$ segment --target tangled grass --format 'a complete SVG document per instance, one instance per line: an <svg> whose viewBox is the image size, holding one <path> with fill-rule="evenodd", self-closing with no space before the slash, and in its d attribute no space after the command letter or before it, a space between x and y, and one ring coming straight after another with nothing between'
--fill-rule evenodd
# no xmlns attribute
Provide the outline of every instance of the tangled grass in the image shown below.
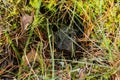
<svg viewBox="0 0 120 80"><path fill-rule="evenodd" d="M119 80L120 78L120 20L120 0L83 0L79 1L75 0L17 0L0 0L0 79L18 79L22 80L25 79L36 80L40 79L47 80L75 80L79 79L82 80ZM55 34L57 30L61 30L63 25L67 28L73 29L77 30L76 36L76 40L70 39L76 46L76 48L73 53L66 51L57 49L57 46L54 45L55 41ZM67 38L71 37L63 31L62 31Z"/></svg>

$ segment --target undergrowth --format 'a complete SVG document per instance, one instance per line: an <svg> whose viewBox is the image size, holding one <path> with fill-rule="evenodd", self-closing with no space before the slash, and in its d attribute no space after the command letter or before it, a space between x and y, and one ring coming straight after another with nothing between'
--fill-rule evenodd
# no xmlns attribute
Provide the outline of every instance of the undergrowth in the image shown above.
<svg viewBox="0 0 120 80"><path fill-rule="evenodd" d="M102 80L120 80L120 1L118 0L77 0L20 0L0 0L0 79L4 79L29 80L36 80L40 79L47 80Z"/></svg>

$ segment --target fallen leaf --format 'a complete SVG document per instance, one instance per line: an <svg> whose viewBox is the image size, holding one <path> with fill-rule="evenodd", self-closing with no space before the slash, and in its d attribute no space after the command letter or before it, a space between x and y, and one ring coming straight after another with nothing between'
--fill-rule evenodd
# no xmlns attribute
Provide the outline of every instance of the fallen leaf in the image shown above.
<svg viewBox="0 0 120 80"><path fill-rule="evenodd" d="M23 61L23 67L25 67L31 63L32 62L38 61L37 60L37 56L38 56L35 50L34 51L33 47L29 53L26 54L28 55L24 55L22 59Z"/></svg>
<svg viewBox="0 0 120 80"><path fill-rule="evenodd" d="M22 32L26 32L24 31L28 30L28 26L32 23L33 19L33 15L31 15L25 14L20 17L21 28Z"/></svg>

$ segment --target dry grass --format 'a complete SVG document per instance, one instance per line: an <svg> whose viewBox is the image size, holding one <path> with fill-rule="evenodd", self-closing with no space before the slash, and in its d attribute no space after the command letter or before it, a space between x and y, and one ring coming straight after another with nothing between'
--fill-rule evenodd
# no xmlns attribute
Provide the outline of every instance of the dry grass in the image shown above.
<svg viewBox="0 0 120 80"><path fill-rule="evenodd" d="M84 80L119 80L120 78L120 39L120 4L119 0L92 0L86 1L88 0L83 1L69 0L60 0L62 1L54 0L15 0L0 0L0 79L13 79L28 80L26 79L35 80L41 79L46 80L74 80L79 80L77 79ZM59 30L76 45L76 49L71 52L64 50L59 50L55 44L55 39L57 30ZM62 28L64 25L66 28L75 29L77 30L75 40L70 37Z"/></svg>

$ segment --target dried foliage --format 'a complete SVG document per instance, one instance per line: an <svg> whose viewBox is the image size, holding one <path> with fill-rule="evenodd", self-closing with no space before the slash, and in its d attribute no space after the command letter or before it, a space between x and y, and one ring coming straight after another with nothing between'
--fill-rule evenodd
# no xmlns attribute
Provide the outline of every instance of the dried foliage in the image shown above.
<svg viewBox="0 0 120 80"><path fill-rule="evenodd" d="M99 79L108 80L119 80L120 78L120 38L120 14L119 0L88 0L90 1L84 0L79 1L71 0L17 0L19 1L13 0L0 0L0 79L13 79L17 80L18 79L22 80L26 79L35 80L41 79L45 80L49 79L66 80L78 80L76 79L85 80L95 80Z"/></svg>

